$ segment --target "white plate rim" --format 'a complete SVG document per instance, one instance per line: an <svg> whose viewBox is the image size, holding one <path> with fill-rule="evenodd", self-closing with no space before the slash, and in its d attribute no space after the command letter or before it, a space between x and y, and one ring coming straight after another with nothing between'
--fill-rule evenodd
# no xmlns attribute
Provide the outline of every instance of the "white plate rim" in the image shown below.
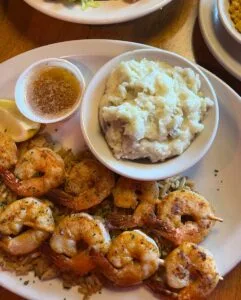
<svg viewBox="0 0 241 300"><path fill-rule="evenodd" d="M212 7L217 4L216 0L200 0L199 5L199 16L198 18L201 32L208 47L210 51L213 55L223 67L239 80L241 80L241 72L238 72L233 65L235 63L230 63L230 59L232 62L232 56L223 49L222 45L219 41L214 32L209 27L207 24L210 23L205 21L205 20L210 18L205 14L204 10L208 7L209 11L209 13L211 13ZM238 47L239 46L239 42L236 42ZM240 52L241 50L241 45L240 47ZM241 64L239 66L241 69ZM226 57L226 59L223 58Z"/></svg>
<svg viewBox="0 0 241 300"><path fill-rule="evenodd" d="M97 39L95 40L83 40L64 42L59 43L45 46L31 50L19 55L12 58L0 64L0 66L9 64L13 67L16 60L20 63L25 60L23 59L32 54L32 60L34 61L43 57L42 52L48 50L48 55L45 54L44 57L47 57L57 50L60 53L56 56L61 56L68 57L73 56L78 54L71 51L77 51L83 48L93 47L94 45L98 45L101 43L108 43L118 51L118 49L123 52L132 49L143 49L153 48L153 47L146 45L130 42L115 40L109 40ZM29 288L21 285L15 286L7 286L5 281L4 283L0 278L0 285L12 292L28 299L34 300L41 299L37 298L30 297L26 290ZM241 99L239 95L229 86L226 83L206 69L202 68L204 72L214 79L220 84L226 88L236 99L241 104ZM235 260L229 268L223 275L227 274L229 272L240 262L241 258L241 253L240 257ZM112 52L110 50L111 47L106 47L105 49L108 53ZM232 245L229 246L232 247Z"/></svg>
<svg viewBox="0 0 241 300"><path fill-rule="evenodd" d="M88 17L88 14L86 17L82 17L76 18L73 16L63 16L59 14L54 11L49 10L41 5L41 4L34 2L36 0L24 0L26 3L35 9L47 15L57 19L75 23L84 24L95 25L99 25L114 24L121 23L136 19L142 17L160 9L161 9L170 2L173 0L160 0L160 2L152 5L148 6L148 9L143 10L145 9L138 10L132 15L128 14L124 14L120 16L117 18L113 15L109 17L105 16L105 17L94 18ZM128 13L128 9L127 7L127 11Z"/></svg>

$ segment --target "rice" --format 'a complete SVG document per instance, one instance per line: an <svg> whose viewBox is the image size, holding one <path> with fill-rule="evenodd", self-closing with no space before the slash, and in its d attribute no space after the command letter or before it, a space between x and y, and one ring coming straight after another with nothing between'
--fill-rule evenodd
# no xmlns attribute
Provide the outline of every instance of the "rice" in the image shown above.
<svg viewBox="0 0 241 300"><path fill-rule="evenodd" d="M194 186L194 182L188 179L187 177L183 176L175 176L159 181L160 194L159 195L160 199L161 199L171 192L173 191L180 190L184 190L182 189L189 190L193 190Z"/></svg>
<svg viewBox="0 0 241 300"><path fill-rule="evenodd" d="M78 292L83 295L83 300L86 300L90 298L93 294L100 293L103 287L102 283L97 275L93 273L86 276L81 277L77 277L70 274L62 274L63 286L65 288L71 288L74 286L78 286Z"/></svg>

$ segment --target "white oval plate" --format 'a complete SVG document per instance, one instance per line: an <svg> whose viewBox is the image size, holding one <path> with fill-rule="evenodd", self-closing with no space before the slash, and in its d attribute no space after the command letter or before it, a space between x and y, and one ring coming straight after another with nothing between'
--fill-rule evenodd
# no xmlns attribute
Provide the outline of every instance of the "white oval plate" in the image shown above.
<svg viewBox="0 0 241 300"><path fill-rule="evenodd" d="M216 90L220 109L220 124L215 142L205 157L185 174L191 177L196 183L196 189L212 203L216 210L216 215L224 219L224 223L216 225L214 229L203 244L214 254L220 272L223 276L232 269L241 259L241 203L240 199L241 191L240 179L241 175L241 98L221 80L209 72L204 70ZM87 84L95 72L105 63L112 58L124 52L143 48L147 50L148 46L120 41L96 40L83 40L50 45L27 52L5 62L0 65L0 72L5 75L0 77L0 85L1 97L13 97L15 83L18 76L28 65L38 60L49 57L66 57L80 68L84 75ZM41 282L31 275L26 276L21 280L13 274L6 272L0 272L0 284L6 288L28 299L35 300L71 300L79 300L80 296L75 288L65 291L58 280L53 280L49 282ZM84 148L84 142L80 131L79 112L70 119L56 124L47 125L47 130L55 139L63 143L63 145L77 151ZM105 290L100 294L93 296L92 300L123 300L124 296L126 300L157 299L144 287L125 290ZM220 170L215 177L214 170ZM26 287L24 283L28 279L29 283Z"/></svg>
<svg viewBox="0 0 241 300"><path fill-rule="evenodd" d="M89 24L108 24L119 23L135 19L143 16L162 8L172 0L140 0L132 4L128 3L124 0L112 0L100 1L98 8L89 8L86 10L82 10L79 4L68 5L64 5L61 1L37 0L23 0L29 5L45 14L53 17L59 19L67 21L76 23Z"/></svg>
<svg viewBox="0 0 241 300"><path fill-rule="evenodd" d="M217 4L217 0L200 0L199 9L199 22L202 34L211 52L224 68L241 81L241 44L236 41L227 31L219 18Z"/></svg>

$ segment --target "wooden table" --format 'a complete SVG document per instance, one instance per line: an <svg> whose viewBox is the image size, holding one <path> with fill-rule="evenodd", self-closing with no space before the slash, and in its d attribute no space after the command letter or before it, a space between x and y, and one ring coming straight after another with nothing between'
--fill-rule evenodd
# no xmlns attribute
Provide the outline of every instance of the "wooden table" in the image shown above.
<svg viewBox="0 0 241 300"><path fill-rule="evenodd" d="M227 73L217 62L208 50L202 38L197 19L198 0L178 0L174 1L163 10L152 14L141 19L119 25L97 26L92 26L73 24L53 19L38 12L29 7L21 0L1 0L0 5L0 63L18 54L37 47L53 43L69 40L99 38L126 40L148 44L158 47L177 52L197 62L222 78L241 95L241 86L240 82ZM239 290L241 279L241 263L221 282L215 292L208 298L214 300L236 300L241 299ZM22 298L9 292L0 287L0 300L20 300Z"/></svg>

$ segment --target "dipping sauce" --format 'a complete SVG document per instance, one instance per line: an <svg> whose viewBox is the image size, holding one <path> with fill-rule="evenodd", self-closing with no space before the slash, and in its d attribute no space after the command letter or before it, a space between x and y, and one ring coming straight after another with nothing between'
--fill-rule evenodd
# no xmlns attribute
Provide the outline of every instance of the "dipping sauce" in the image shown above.
<svg viewBox="0 0 241 300"><path fill-rule="evenodd" d="M37 72L31 77L29 82L27 86L27 96L28 102L32 110L38 114L45 117L60 116L65 114L72 109L80 97L81 91L80 83L74 74L70 71L64 68L56 66L48 66L50 67L45 67Z"/></svg>

